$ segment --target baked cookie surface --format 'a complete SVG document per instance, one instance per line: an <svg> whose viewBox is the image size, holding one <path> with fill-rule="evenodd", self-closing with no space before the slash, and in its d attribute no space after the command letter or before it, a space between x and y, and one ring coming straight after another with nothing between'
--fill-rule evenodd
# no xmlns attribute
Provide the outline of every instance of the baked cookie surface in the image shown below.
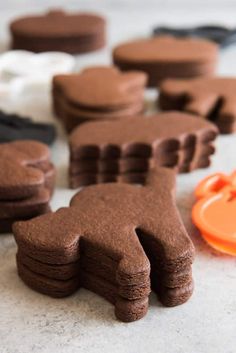
<svg viewBox="0 0 236 353"><path fill-rule="evenodd" d="M59 51L71 53L81 53L96 50L102 48L105 44L105 19L97 14L89 13L67 13L62 10L52 10L47 13L40 15L31 15L17 19L11 22L10 26L10 30L12 37L12 49L22 49L35 52L54 51Z"/></svg>
<svg viewBox="0 0 236 353"><path fill-rule="evenodd" d="M159 104L161 109L166 110L176 109L198 115L215 123L221 133L231 133L236 131L236 105L235 101L236 93L236 78L226 77L215 77L211 78L201 78L189 80L165 80L160 87L160 91Z"/></svg>
<svg viewBox="0 0 236 353"><path fill-rule="evenodd" d="M189 78L197 76L210 76L214 74L218 56L218 46L214 43L203 39L181 38L177 38L170 36L159 36L156 38L142 39L118 45L113 51L113 60L115 64L123 70L140 70L146 72L149 77L148 86L155 87L163 80L169 78Z"/></svg>
<svg viewBox="0 0 236 353"><path fill-rule="evenodd" d="M123 118L137 114L143 111L144 107L144 93L147 77L145 73L137 71L132 71L124 73L114 66L103 66L90 68L83 70L80 74L60 75L56 75L53 80L53 88L52 93L54 110L56 114L62 121L68 131L80 124L87 121L112 120Z"/></svg>
<svg viewBox="0 0 236 353"><path fill-rule="evenodd" d="M217 135L217 129L212 123L199 119L192 115L179 112L167 112L158 114L151 116L138 116L127 119L118 120L112 122L108 121L91 123L84 124L76 128L71 134L69 139L70 151L70 162L69 173L70 187L75 188L84 185L102 182L120 181L141 182L150 168L154 166L163 166L173 168L180 172L189 172L197 168L201 168L209 166L210 162L210 157L214 152L214 147L212 144Z"/></svg>
<svg viewBox="0 0 236 353"><path fill-rule="evenodd" d="M148 298L150 290L150 283L164 305L171 306L182 304L190 297L193 289L191 266L193 260L194 250L192 243L186 232L176 208L174 199L175 175L173 171L163 168L150 172L144 186L129 185L124 183L118 184L114 183L91 186L76 194L71 200L70 207L60 209L54 213L38 217L30 221L15 223L14 228L14 233L18 248L17 262L19 275L27 285L38 291L51 296L60 297L70 295L80 287L84 287L104 297L115 305L115 314L121 321L133 321L141 318L146 314L148 307Z"/></svg>

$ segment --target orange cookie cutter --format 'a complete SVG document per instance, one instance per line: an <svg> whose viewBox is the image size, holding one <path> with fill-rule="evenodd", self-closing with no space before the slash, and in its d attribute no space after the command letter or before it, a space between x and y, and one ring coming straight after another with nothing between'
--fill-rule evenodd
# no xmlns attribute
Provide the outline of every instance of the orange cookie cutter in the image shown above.
<svg viewBox="0 0 236 353"><path fill-rule="evenodd" d="M196 188L195 195L198 200L193 207L192 212L192 218L193 222L201 232L202 236L209 245L221 252L231 255L236 256L236 170L230 175L226 175L222 173L216 173L207 177L200 182Z"/></svg>

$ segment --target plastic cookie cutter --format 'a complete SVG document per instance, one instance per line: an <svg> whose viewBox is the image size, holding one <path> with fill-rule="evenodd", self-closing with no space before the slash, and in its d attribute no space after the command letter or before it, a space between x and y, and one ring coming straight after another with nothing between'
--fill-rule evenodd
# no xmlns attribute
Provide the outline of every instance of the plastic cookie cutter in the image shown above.
<svg viewBox="0 0 236 353"><path fill-rule="evenodd" d="M63 74L72 72L75 67L75 58L70 54L58 52L48 52L36 54L28 51L18 50L12 50L0 55L0 96L6 97L12 95L17 95L22 93L35 91L37 94L37 90L41 88L45 90L45 88L50 89L50 84L53 76L57 74Z"/></svg>
<svg viewBox="0 0 236 353"><path fill-rule="evenodd" d="M217 43L223 48L236 43L236 28L229 28L224 26L214 25L204 25L200 26L187 28L186 27L182 28L168 27L164 26L156 27L153 31L153 36L162 35L172 35L178 37L196 37L208 39Z"/></svg>
<svg viewBox="0 0 236 353"><path fill-rule="evenodd" d="M201 181L198 185L195 191L195 194L198 200L192 210L192 218L193 222L201 232L202 236L209 245L221 252L234 256L236 256L236 170L230 176L220 173L213 174Z"/></svg>
<svg viewBox="0 0 236 353"><path fill-rule="evenodd" d="M0 69L1 77L6 80L10 80L19 77L44 77L47 79L51 79L53 75L60 73L67 73L72 71L75 65L75 60L73 56L69 54L60 52L55 52L35 53L27 51L21 50L13 50L2 54L0 57Z"/></svg>

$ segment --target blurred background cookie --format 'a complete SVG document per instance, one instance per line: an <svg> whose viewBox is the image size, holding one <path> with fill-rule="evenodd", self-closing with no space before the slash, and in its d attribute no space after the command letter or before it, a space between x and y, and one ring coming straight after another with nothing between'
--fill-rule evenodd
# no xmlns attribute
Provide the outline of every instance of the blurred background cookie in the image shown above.
<svg viewBox="0 0 236 353"><path fill-rule="evenodd" d="M93 51L101 48L105 46L105 28L106 24L104 18L98 15L91 13L67 13L62 10L52 10L45 14L39 15L26 16L12 21L10 25L10 30L12 38L11 49L22 49L35 52L56 51L60 51L70 53L83 53Z"/></svg>
<svg viewBox="0 0 236 353"><path fill-rule="evenodd" d="M160 87L159 106L164 110L171 110L175 109L191 113L203 118L207 119L215 123L219 129L220 132L224 134L228 133L232 133L236 131L236 77L214 77L212 78L201 78L189 80L171 80L171 79L164 81Z"/></svg>
<svg viewBox="0 0 236 353"><path fill-rule="evenodd" d="M218 56L218 45L212 42L203 39L181 38L176 38L172 36L159 36L155 38L142 39L118 45L113 51L113 60L115 64L123 70L140 70L146 72L149 78L148 83L149 86L154 87L158 85L164 79L172 77L181 78L189 78L199 76L209 76L215 73Z"/></svg>

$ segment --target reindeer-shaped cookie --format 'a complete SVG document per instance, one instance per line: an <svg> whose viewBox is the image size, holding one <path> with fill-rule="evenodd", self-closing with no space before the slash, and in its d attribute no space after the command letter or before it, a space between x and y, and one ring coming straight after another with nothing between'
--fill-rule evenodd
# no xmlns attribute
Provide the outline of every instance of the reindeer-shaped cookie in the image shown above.
<svg viewBox="0 0 236 353"><path fill-rule="evenodd" d="M191 272L191 266L194 251L192 243L187 234L176 207L174 198L175 176L174 172L165 168L161 168L150 172L145 185L141 186L119 183L103 184L87 187L73 197L69 207L60 209L57 212L38 217L30 221L16 223L14 227L15 238L18 245L18 269L20 277L31 287L39 291L52 296L61 297L69 295L79 288L84 287L101 295L115 305L116 316L123 321L134 321L144 316L148 307L148 297L150 290L150 278L152 287L164 305L173 306L183 303L190 297L193 288Z"/></svg>

